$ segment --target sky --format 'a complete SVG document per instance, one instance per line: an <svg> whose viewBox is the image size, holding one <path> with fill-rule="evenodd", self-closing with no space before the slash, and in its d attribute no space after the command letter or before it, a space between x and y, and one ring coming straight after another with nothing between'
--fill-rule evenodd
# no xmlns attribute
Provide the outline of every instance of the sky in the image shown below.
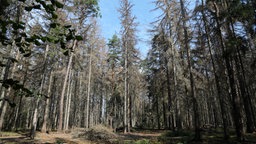
<svg viewBox="0 0 256 144"><path fill-rule="evenodd" d="M130 0L130 2L134 5L132 9L132 13L136 18L135 22L139 23L138 24L137 30L138 30L136 34L138 38L138 43L136 47L137 48L139 49L141 54L141 58L145 58L150 47L150 42L151 38L150 33L147 31L150 30L152 26L153 25L149 24L156 20L157 16L160 16L159 12L155 11L151 11L156 7L153 6L155 6L153 2L155 0ZM99 4L102 17L99 20L99 22L103 36L107 41L115 34L119 35L120 31L120 21L119 19L120 15L117 10L119 8L120 4L120 0L99 0L100 2Z"/></svg>

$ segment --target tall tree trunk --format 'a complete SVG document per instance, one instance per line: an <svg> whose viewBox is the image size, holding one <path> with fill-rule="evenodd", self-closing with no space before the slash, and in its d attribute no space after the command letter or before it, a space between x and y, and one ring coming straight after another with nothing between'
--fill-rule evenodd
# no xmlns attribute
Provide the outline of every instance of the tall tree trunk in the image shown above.
<svg viewBox="0 0 256 144"><path fill-rule="evenodd" d="M15 119L14 124L15 122L13 129L17 128L15 129L17 130L20 126L21 122L22 110L23 106L22 108L23 104L22 106L23 95L21 95L19 101L19 107L17 109L17 116L16 114ZM25 64L26 66L25 67L26 71L25 69L25 74L23 78L23 84L21 85L25 85L27 79L28 69L28 65L26 60Z"/></svg>
<svg viewBox="0 0 256 144"><path fill-rule="evenodd" d="M188 33L186 25L186 14L183 0L180 0L181 11L182 17L183 26L184 34L184 42L187 55L187 61L189 73L190 84L191 90L191 96L193 105L194 119L195 135L194 140L197 141L201 140L200 122L199 112L197 98L196 100L195 93L195 87L193 75L192 70L191 59L190 55L189 40Z"/></svg>
<svg viewBox="0 0 256 144"><path fill-rule="evenodd" d="M44 133L47 131L48 118L49 112L49 106L50 102L51 90L53 78L53 72L50 72L50 75L48 89L47 94L48 98L46 100L45 106L45 110L43 119L43 123L41 131Z"/></svg>
<svg viewBox="0 0 256 144"><path fill-rule="evenodd" d="M124 123L123 121L124 125L124 133L128 132L127 121L127 105L128 89L128 51L127 44L125 44L125 73L124 88L125 86L124 91ZM127 43L126 40L125 43Z"/></svg>
<svg viewBox="0 0 256 144"><path fill-rule="evenodd" d="M179 130L182 129L182 119L180 105L180 99L177 95L177 87L178 89L176 74L176 67L175 60L176 62L175 58L176 54L174 46L173 41L168 42L170 43L171 52L172 68L172 72L173 88L173 97L176 98L176 125ZM171 36L172 32L170 29L170 34Z"/></svg>
<svg viewBox="0 0 256 144"><path fill-rule="evenodd" d="M242 58L239 46L237 45L235 45L236 51L235 49L236 55L237 56L234 56L235 65L237 70L237 75L240 89L245 111L246 117L247 132L251 133L254 132L255 128L254 117L254 113L252 107L251 98L246 81L245 72ZM234 25L231 19L230 18L230 22L231 28L230 35L232 35L232 37L235 37L235 32Z"/></svg>
<svg viewBox="0 0 256 144"><path fill-rule="evenodd" d="M36 130L37 128L38 116L38 112L40 99L36 94L34 102L35 104L35 108L33 116L32 125L30 133L30 138L33 139L34 139ZM45 78L45 74L43 74L40 86L39 94L42 94L44 85Z"/></svg>
<svg viewBox="0 0 256 144"><path fill-rule="evenodd" d="M58 132L61 132L63 128L63 114L64 98L66 90L67 81L71 67L72 61L74 54L75 53L71 52L69 59L68 65L66 71L64 80L63 85L62 91L59 104L59 119L58 128ZM76 46L77 40L74 40L73 47L72 45L72 50L74 51Z"/></svg>
<svg viewBox="0 0 256 144"><path fill-rule="evenodd" d="M30 138L33 139L34 139L37 126L38 112L38 108L40 99L39 98L35 98L35 102L34 100L35 105L35 109L33 115L32 123L30 133Z"/></svg>
<svg viewBox="0 0 256 144"><path fill-rule="evenodd" d="M4 121L5 113L6 115L7 105L6 100L3 100L0 104L1 109L0 110L1 114L0 115L0 131L2 130ZM23 5L19 3L18 3L16 11L16 18L15 16L16 23L19 23L21 21L23 14ZM2 93L1 98L5 98L4 97L6 92L6 97L10 97L11 92L11 88L10 87L6 90L8 91L1 89L0 93L1 91ZM11 59L8 58L8 60L6 70L7 73L4 74L4 78L6 78L7 79L8 77L10 66ZM13 79L14 73L14 72L16 69L17 64L15 61L11 71L11 75L10 78ZM10 52L10 54L13 54L13 50L16 50L15 41L13 41ZM20 52L21 51L17 50L15 59L18 60L19 60L20 54ZM17 30L15 30L15 33L18 33L14 35L14 38L17 38L17 34L20 32ZM4 7L3 7L1 8L6 8ZM2 15L2 13L0 14L1 15ZM1 16L0 17L2 18Z"/></svg>
<svg viewBox="0 0 256 144"><path fill-rule="evenodd" d="M228 125L227 114L227 110L225 106L225 102L224 95L222 95L220 84L219 77L217 74L215 63L213 57L212 51L211 48L212 48L211 39L209 33L209 28L207 23L206 18L204 11L202 11L203 16L204 28L206 33L207 39L207 43L209 48L210 58L211 56L211 61L215 78L215 82L217 90L218 98L219 98L220 106L221 111L222 119L224 134L224 139L226 139L226 141L229 137ZM204 0L202 0L202 5L204 5Z"/></svg>
<svg viewBox="0 0 256 144"><path fill-rule="evenodd" d="M168 114L169 112L168 117L168 125L169 123L168 128L170 129L174 129L174 121L172 121L172 115L173 113L171 111L171 106L172 108L171 102L172 104L171 89L170 75L169 73L168 62L167 58L164 58L164 61L166 69L165 72L166 70L166 74L167 86L166 84L167 88L168 102Z"/></svg>
<svg viewBox="0 0 256 144"><path fill-rule="evenodd" d="M56 129L55 118L56 120L57 114L57 110L58 104L57 102L58 98L57 94L58 96L57 90L58 92L58 88L57 83L58 85L57 79L58 77L54 75L53 74L53 79L52 86L55 86L51 88L53 89L51 90L52 92L51 97L52 95L50 102L51 102L50 107L50 112L49 116L51 127L49 128L53 129ZM53 73L55 74L54 71Z"/></svg>
<svg viewBox="0 0 256 144"><path fill-rule="evenodd" d="M72 95L73 81L71 77L72 77L72 72L71 70L69 78L69 82L67 94L66 107L65 118L64 129L67 130L69 129L69 123L70 115L71 103Z"/></svg>
<svg viewBox="0 0 256 144"><path fill-rule="evenodd" d="M170 128L166 126L169 125L167 123L166 110L166 106L165 101L164 92L165 91L161 90L162 103L163 111L163 119L164 129ZM170 112L169 110L168 113Z"/></svg>
<svg viewBox="0 0 256 144"><path fill-rule="evenodd" d="M90 117L89 119L90 113L90 101L91 85L91 81L92 65L92 48L90 48L89 64L89 68L88 79L87 94L87 103L86 107L87 105L86 112L86 124L85 124L88 129L90 126Z"/></svg>
<svg viewBox="0 0 256 144"><path fill-rule="evenodd" d="M238 140L240 140L244 139L243 127L242 112L240 99L238 95L237 96L237 92L235 84L234 74L232 61L229 57L225 56L224 59L227 71L230 90L231 90L232 102L231 100L232 105L233 121L234 119L236 129L236 133ZM223 55L225 52L225 47L222 35L221 28L219 20L219 9L216 3L214 2L213 2L216 13L217 32L220 39L221 48Z"/></svg>
<svg viewBox="0 0 256 144"><path fill-rule="evenodd" d="M68 83L66 95L65 107L64 122L64 130L68 130L68 123L67 123L69 115L69 108L70 94L71 84L72 70L69 72Z"/></svg>
<svg viewBox="0 0 256 144"><path fill-rule="evenodd" d="M33 117L31 130L30 132L30 136L33 140L35 136L36 127L37 129L38 115L38 111L40 99L38 96L35 96L35 108ZM40 95L42 95L43 91L44 84L45 84L46 68L46 61L49 49L49 45L46 45L45 53L43 62L43 73L41 79L40 87L39 92Z"/></svg>
<svg viewBox="0 0 256 144"><path fill-rule="evenodd" d="M1 111L0 118L0 131L1 131L3 127L4 119L6 111L7 105L5 100L2 100L1 103L0 108L1 106L0 113ZM9 74L9 70L11 66L11 60L8 60L6 65L7 65L5 68L4 72L3 81L7 80ZM3 84L1 87L1 99L4 99L6 91L3 87Z"/></svg>
<svg viewBox="0 0 256 144"><path fill-rule="evenodd" d="M128 95L127 99L128 109L127 110L128 116L127 120L128 118L127 127L127 132L130 132L131 130L131 101L132 103L131 98L131 94L129 88L130 90L130 84L128 81Z"/></svg>
<svg viewBox="0 0 256 144"><path fill-rule="evenodd" d="M4 119L7 109L8 104L5 99L2 103L1 108L0 123L0 131L1 131L3 127ZM7 65L4 78L5 80L8 79L9 72L9 68L11 63L11 60L8 59ZM6 92L7 100L9 96L10 97L11 92L11 88L9 87L8 89L3 91L2 94L2 96L3 98ZM18 63L14 62L11 72L10 79L13 79L14 73L16 69L17 65L17 64ZM18 51L15 59L18 60L20 56L20 55L19 51Z"/></svg>
<svg viewBox="0 0 256 144"><path fill-rule="evenodd" d="M157 119L157 127L159 130L161 126L160 125L160 117L159 104L159 95L157 95L156 98L157 99L156 102L156 109L157 115L156 113ZM153 125L153 127L154 127L154 126Z"/></svg>

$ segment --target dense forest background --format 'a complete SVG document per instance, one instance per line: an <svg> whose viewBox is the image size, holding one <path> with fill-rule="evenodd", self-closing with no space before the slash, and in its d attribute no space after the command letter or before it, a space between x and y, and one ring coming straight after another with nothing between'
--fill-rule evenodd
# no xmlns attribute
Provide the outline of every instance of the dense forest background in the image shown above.
<svg viewBox="0 0 256 144"><path fill-rule="evenodd" d="M256 0L248 0L155 0L155 10L162 12L149 30L152 37L150 41L151 47L145 59L142 59L136 45L139 40L136 35L138 22L133 14L133 4L127 0L120 0L119 14L121 27L120 32L107 40L103 38L97 21L100 16L100 11L97 0L0 0L0 7L0 68L1 74L0 97L0 131L30 129L30 137L34 138L36 129L44 132L56 130L60 132L78 127L89 128L95 125L101 124L111 127L116 130L120 129L125 132L130 132L132 128L181 130L188 129L194 130L194 139L200 141L202 128L210 127L223 129L223 138L229 139L231 130L235 129L237 140L243 140L245 133L256 132L256 74ZM195 8L188 7L192 2Z"/></svg>

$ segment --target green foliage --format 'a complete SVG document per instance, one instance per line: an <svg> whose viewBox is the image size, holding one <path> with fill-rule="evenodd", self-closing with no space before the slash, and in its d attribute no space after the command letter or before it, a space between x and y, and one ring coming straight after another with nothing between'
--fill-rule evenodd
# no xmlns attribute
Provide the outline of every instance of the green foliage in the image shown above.
<svg viewBox="0 0 256 144"><path fill-rule="evenodd" d="M66 143L64 139L57 139L55 143L58 144L62 144Z"/></svg>
<svg viewBox="0 0 256 144"><path fill-rule="evenodd" d="M121 42L119 38L118 39L117 35L113 35L111 39L109 39L108 45L109 49L108 56L108 60L107 60L112 69L115 67L116 67L116 65L120 64L121 56Z"/></svg>
<svg viewBox="0 0 256 144"><path fill-rule="evenodd" d="M57 23L53 22L55 23L51 23L50 26L51 28L55 28L61 24Z"/></svg>
<svg viewBox="0 0 256 144"><path fill-rule="evenodd" d="M248 4L242 4L241 2L237 2L239 3L236 3L230 6L231 10L231 16L234 20L243 21L241 22L246 22L252 20L253 20L254 14L254 10L252 6Z"/></svg>
<svg viewBox="0 0 256 144"><path fill-rule="evenodd" d="M12 87L11 88L16 91L14 92L19 95L23 95L27 97L33 96L33 92L27 88L23 86L25 85L21 84L20 84L18 80L10 79L6 79L4 80L0 80L0 83L2 83L2 86L6 88ZM0 101L3 100L7 101L8 103L11 107L15 107L16 105L15 103L7 98L2 98L4 99L0 99Z"/></svg>
<svg viewBox="0 0 256 144"><path fill-rule="evenodd" d="M170 131L163 134L163 136L168 137L173 137L186 136L191 136L192 133L188 131L182 130L178 130L180 131Z"/></svg>
<svg viewBox="0 0 256 144"><path fill-rule="evenodd" d="M65 44L72 40L82 40L82 37L78 35L75 35L75 31L71 25L65 25L63 26L55 20L59 17L56 13L58 8L62 8L65 6L56 0L51 0L51 2L43 0L37 0L31 4L24 7L24 11L30 12L34 10L44 10L51 16L50 20L55 22L50 23L48 28L50 30L48 34L35 33L31 33L32 30L27 31L25 26L25 22L20 20L0 19L0 42L3 46L7 46L16 47L22 55L26 58L30 57L32 53L32 48L51 43L54 44L60 44L62 49L64 50L64 55L68 55L69 51ZM6 79L4 80L0 80L0 83L2 83L2 86L6 88L11 88L17 92L21 93L27 97L32 96L40 95L35 93L31 90L27 88L17 80L11 79ZM13 63L18 62L17 60L11 57L2 57ZM5 67L8 65L4 62L0 62L0 67ZM4 98L13 108L16 105ZM21 4L25 2L25 0L20 0ZM10 38L14 36L16 38ZM9 2L8 4L5 6L8 6Z"/></svg>
<svg viewBox="0 0 256 144"><path fill-rule="evenodd" d="M142 139L144 140L139 140L134 143L136 144L150 144L150 140Z"/></svg>
<svg viewBox="0 0 256 144"><path fill-rule="evenodd" d="M89 12L93 13L95 17L96 16L97 16L101 15L99 13L99 9L100 11L98 4L98 0L87 0L86 3L89 7Z"/></svg>
<svg viewBox="0 0 256 144"><path fill-rule="evenodd" d="M58 8L63 8L64 6L64 5L56 0L51 0L52 4L56 6Z"/></svg>
<svg viewBox="0 0 256 144"><path fill-rule="evenodd" d="M29 57L32 53L30 48L28 47L31 45L39 46L43 44L40 42L48 42L57 44L57 43L61 42L61 48L65 49L66 47L64 46L66 42L72 40L76 39L78 40L82 40L82 36L74 36L74 30L71 29L71 25L69 25L61 26L60 23L54 22L49 25L51 29L59 29L54 32L58 31L57 32L57 36L51 36L51 34L47 36L44 36L36 34L30 35L20 31L25 31L25 23L21 21L5 20L0 19L0 26L2 30L1 34L0 35L0 42L5 46L9 45L13 45L12 39L11 39L6 36L8 31L7 30L8 27L11 27L12 33L16 36L15 40L15 44L23 55L25 57ZM53 0L51 0L51 4L47 3L44 1L40 0L36 0L37 3L34 3L30 6L26 6L25 9L27 11L31 11L34 9L41 9L42 6L48 14L49 13L53 17L50 19L55 19L58 17L56 13L57 8L63 8L63 4L57 1ZM65 32L69 30L68 34ZM67 39L65 41L65 43L63 39Z"/></svg>
<svg viewBox="0 0 256 144"><path fill-rule="evenodd" d="M86 7L86 9L81 9L84 10L84 15L88 15L86 16L90 15L94 17L99 17L97 16L101 17L100 10L98 3L98 0L74 0L74 4L77 6L82 5L80 6L85 5Z"/></svg>
<svg viewBox="0 0 256 144"><path fill-rule="evenodd" d="M79 41L83 40L82 36L77 35L76 34L75 39Z"/></svg>
<svg viewBox="0 0 256 144"><path fill-rule="evenodd" d="M19 83L19 81L12 79L7 79L5 80L0 80L0 83L2 83L2 86L6 88L12 87L13 89L17 91L17 90L21 90L26 93L24 94L27 96L29 96L33 94L33 92L28 89L24 87L24 85Z"/></svg>
<svg viewBox="0 0 256 144"><path fill-rule="evenodd" d="M15 107L17 105L15 103L10 100L6 98L2 98L1 100L0 98L0 101L5 100L7 103L8 101L9 106L11 107Z"/></svg>
<svg viewBox="0 0 256 144"><path fill-rule="evenodd" d="M12 3L14 2L11 0L1 0L0 3L0 15L4 14L4 10Z"/></svg>
<svg viewBox="0 0 256 144"><path fill-rule="evenodd" d="M169 131L162 134L158 139L160 142L169 142L171 141L172 143L179 144L186 144L190 142L192 140L193 136L193 132L189 131L181 130L177 131Z"/></svg>

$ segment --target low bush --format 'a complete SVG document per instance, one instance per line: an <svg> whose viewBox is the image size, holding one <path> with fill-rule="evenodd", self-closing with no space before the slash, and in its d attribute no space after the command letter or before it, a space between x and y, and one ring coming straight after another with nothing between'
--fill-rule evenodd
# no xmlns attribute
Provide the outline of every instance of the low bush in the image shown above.
<svg viewBox="0 0 256 144"><path fill-rule="evenodd" d="M168 137L178 137L191 136L191 132L189 132L184 130L181 130L177 131L169 131L163 134L163 136Z"/></svg>
<svg viewBox="0 0 256 144"><path fill-rule="evenodd" d="M113 131L113 130L102 125L98 125L96 126L95 126L78 134L78 138L84 138L84 139L96 142L112 143L111 142L111 140L116 139L118 137Z"/></svg>

